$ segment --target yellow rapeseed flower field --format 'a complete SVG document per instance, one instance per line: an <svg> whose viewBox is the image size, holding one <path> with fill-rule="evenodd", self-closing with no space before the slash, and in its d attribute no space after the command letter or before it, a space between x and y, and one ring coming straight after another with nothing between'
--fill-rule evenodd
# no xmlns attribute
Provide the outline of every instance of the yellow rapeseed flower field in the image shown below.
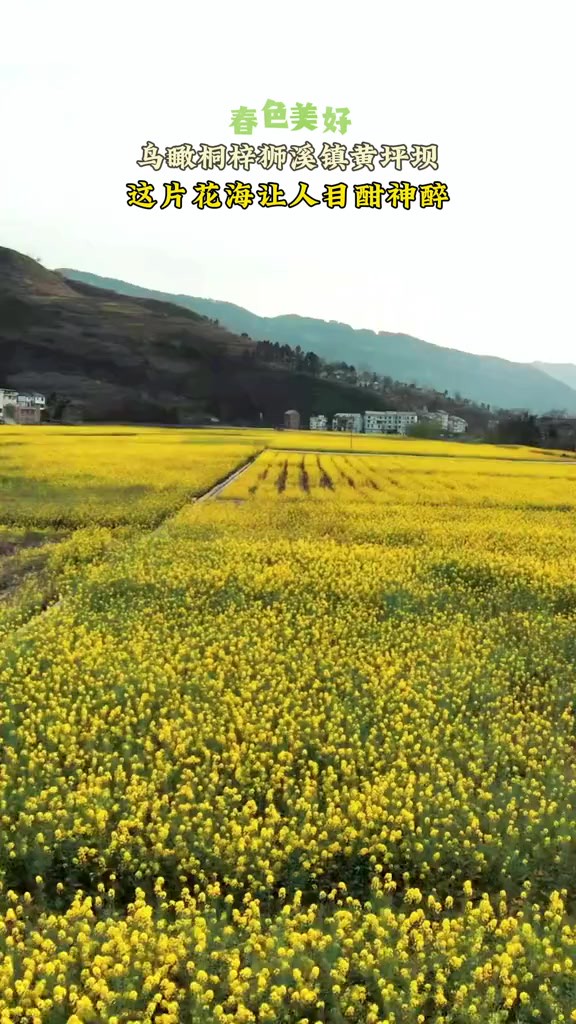
<svg viewBox="0 0 576 1024"><path fill-rule="evenodd" d="M262 449L266 443L254 432L201 430L187 431L165 428L119 427L34 427L3 427L0 436L0 522L20 525L77 527L98 525L113 526L123 523L153 525Z"/></svg>
<svg viewBox="0 0 576 1024"><path fill-rule="evenodd" d="M317 453L267 450L240 476L226 488L223 498L256 499L269 498L275 495L285 498L303 497L339 503L343 501L417 505L474 505L515 507L543 505L568 510L576 505L576 463L554 463L496 460L479 462L477 457L442 458L435 455L424 458L412 458L406 455L370 455Z"/></svg>
<svg viewBox="0 0 576 1024"><path fill-rule="evenodd" d="M325 1024L495 1024L576 1021L576 693L576 465L493 451L491 460L466 444L450 459L437 444L419 459L397 448L386 454L313 450L314 437L260 432L21 428L3 431L0 604L0 1023L68 1024L158 1022ZM212 498L191 500L260 451L248 468Z"/></svg>

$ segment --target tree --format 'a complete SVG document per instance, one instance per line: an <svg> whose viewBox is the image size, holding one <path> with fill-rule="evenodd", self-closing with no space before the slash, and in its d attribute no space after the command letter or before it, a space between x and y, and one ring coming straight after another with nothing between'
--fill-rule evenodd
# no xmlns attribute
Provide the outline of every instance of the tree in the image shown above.
<svg viewBox="0 0 576 1024"><path fill-rule="evenodd" d="M518 414L507 414L499 420L495 433L496 439L499 443L524 445L532 447L540 445L542 441L541 431L536 416L527 412L522 412Z"/></svg>
<svg viewBox="0 0 576 1024"><path fill-rule="evenodd" d="M407 429L408 436L419 438L437 438L443 433L442 424L438 421L433 421L423 420L411 425Z"/></svg>
<svg viewBox="0 0 576 1024"><path fill-rule="evenodd" d="M319 372L320 366L320 359L315 353L307 351L302 362L302 369L307 373L315 375Z"/></svg>
<svg viewBox="0 0 576 1024"><path fill-rule="evenodd" d="M53 391L48 397L46 403L46 411L50 420L61 421L65 410L70 404L70 399Z"/></svg>

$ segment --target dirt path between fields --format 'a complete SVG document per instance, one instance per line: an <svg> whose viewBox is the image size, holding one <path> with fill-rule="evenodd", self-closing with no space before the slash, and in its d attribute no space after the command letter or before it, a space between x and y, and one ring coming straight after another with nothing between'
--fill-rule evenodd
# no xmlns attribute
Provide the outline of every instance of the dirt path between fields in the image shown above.
<svg viewBox="0 0 576 1024"><path fill-rule="evenodd" d="M250 457L248 461L234 471L225 478L213 486L207 491L200 495L192 499L192 503L195 504L213 498L218 497L225 488L249 469L262 452L258 452L257 454ZM238 503L246 500L239 498L234 498L230 499L221 499L232 501Z"/></svg>

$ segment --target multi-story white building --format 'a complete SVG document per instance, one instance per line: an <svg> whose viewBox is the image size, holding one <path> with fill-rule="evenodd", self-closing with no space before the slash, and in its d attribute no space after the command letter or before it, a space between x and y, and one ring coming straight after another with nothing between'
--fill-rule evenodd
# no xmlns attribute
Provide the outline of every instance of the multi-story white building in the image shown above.
<svg viewBox="0 0 576 1024"><path fill-rule="evenodd" d="M365 433L406 434L408 427L418 422L418 414L413 412L392 410L394 411L366 411L364 415Z"/></svg>
<svg viewBox="0 0 576 1024"><path fill-rule="evenodd" d="M311 430L315 430L324 431L328 429L328 424L327 417L321 414L320 415L312 416L310 417L309 424Z"/></svg>
<svg viewBox="0 0 576 1024"><path fill-rule="evenodd" d="M449 423L449 415L446 411L442 410L438 410L428 414L428 418L436 422L440 423L443 430L447 430Z"/></svg>
<svg viewBox="0 0 576 1024"><path fill-rule="evenodd" d="M448 418L447 430L451 433L462 433L467 430L468 424L466 420L460 417L450 415Z"/></svg>
<svg viewBox="0 0 576 1024"><path fill-rule="evenodd" d="M359 433L363 432L363 417L361 413L340 413L334 415L332 422L332 430Z"/></svg>

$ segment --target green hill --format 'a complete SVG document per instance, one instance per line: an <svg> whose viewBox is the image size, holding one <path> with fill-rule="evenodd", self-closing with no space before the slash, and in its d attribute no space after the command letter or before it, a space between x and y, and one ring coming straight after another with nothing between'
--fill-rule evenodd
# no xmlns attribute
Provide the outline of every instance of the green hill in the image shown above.
<svg viewBox="0 0 576 1024"><path fill-rule="evenodd" d="M171 303L147 297L132 298L65 278L17 252L0 246L0 385L60 394L80 405L86 421L199 422L213 416L228 422L280 425L286 408L298 408L304 420L314 412L362 411L366 404L365 391L302 373L297 373L259 361L256 342L233 333L196 312ZM371 406L384 408L380 396L371 396Z"/></svg>

